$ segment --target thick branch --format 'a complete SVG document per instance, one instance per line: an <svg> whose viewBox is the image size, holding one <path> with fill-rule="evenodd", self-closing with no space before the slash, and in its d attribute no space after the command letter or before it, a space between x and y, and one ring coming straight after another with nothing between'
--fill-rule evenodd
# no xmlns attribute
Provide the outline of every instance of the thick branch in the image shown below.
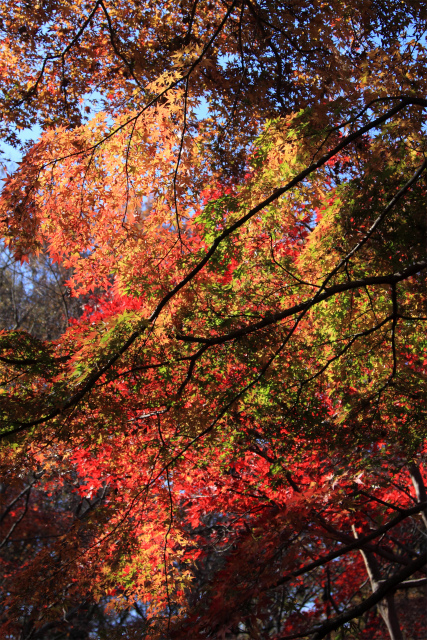
<svg viewBox="0 0 427 640"><path fill-rule="evenodd" d="M427 268L427 260L413 265L399 273L391 274L380 276L373 276L339 284L326 288L323 293L318 294L306 301L293 306L280 312L267 316L260 321L235 330L221 336L210 338L197 337L195 336L177 335L177 339L188 342L200 343L210 345L222 344L228 341L242 337L292 316L332 297L343 292L362 288L367 286L388 284L393 285L410 277L422 271Z"/></svg>
<svg viewBox="0 0 427 640"><path fill-rule="evenodd" d="M322 626L320 629L316 630L313 640L321 640L331 631L337 630L344 624L368 611L380 602L386 595L395 591L401 583L418 571L423 568L427 561L427 552L425 552L419 557L392 577L379 587L377 591L361 603L340 616Z"/></svg>
<svg viewBox="0 0 427 640"><path fill-rule="evenodd" d="M350 543L316 560L285 576L276 582L272 588L276 588L288 582L294 578L307 573L318 567L322 566L335 559L352 551L360 549L364 547L373 540L381 536L391 529L392 529L405 519L420 512L426 508L426 503L422 503L406 510L384 525L369 534L357 539Z"/></svg>
<svg viewBox="0 0 427 640"><path fill-rule="evenodd" d="M315 627L302 633L290 635L282 636L280 640L291 640L304 637L313 636L313 640L321 640L327 636L330 632L338 629L348 622L359 617L374 607L389 593L393 592L398 589L400 584L404 583L411 576L424 567L427 562L427 552L425 552L411 563L382 584L377 591L356 606L342 614L318 627Z"/></svg>

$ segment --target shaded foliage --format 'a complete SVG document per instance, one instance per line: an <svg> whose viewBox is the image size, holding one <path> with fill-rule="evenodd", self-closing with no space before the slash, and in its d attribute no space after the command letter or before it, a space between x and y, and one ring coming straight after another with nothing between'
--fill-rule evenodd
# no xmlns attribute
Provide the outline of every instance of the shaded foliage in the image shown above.
<svg viewBox="0 0 427 640"><path fill-rule="evenodd" d="M422 638L426 577L426 267L426 8L420 2L254 2L250 0L149 3L97 1L91 4L55 2L1 8L3 129L8 143L20 146L18 131L27 126L41 126L40 140L25 147L22 163L5 178L0 201L1 234L14 262L3 264L4 330L0 335L2 474L3 634L12 639L77 637L278 639L295 638Z"/></svg>

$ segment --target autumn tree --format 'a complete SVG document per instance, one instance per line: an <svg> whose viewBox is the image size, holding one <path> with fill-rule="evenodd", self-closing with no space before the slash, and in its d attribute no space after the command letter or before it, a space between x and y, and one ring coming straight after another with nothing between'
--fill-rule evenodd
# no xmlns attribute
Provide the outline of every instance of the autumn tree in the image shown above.
<svg viewBox="0 0 427 640"><path fill-rule="evenodd" d="M425 628L427 498L426 493L427 290L426 149L426 7L420 2L217 1L97 2L39 2L1 6L2 130L5 141L21 150L22 163L4 179L0 202L2 240L15 261L31 265L38 260L68 277L62 293L85 297L85 308L53 335L43 334L40 325L5 322L0 338L2 387L1 430L3 582L2 633L10 639L58 638L73 634L135 638L313 638L422 638ZM22 129L38 127L43 133L35 143L22 143Z"/></svg>

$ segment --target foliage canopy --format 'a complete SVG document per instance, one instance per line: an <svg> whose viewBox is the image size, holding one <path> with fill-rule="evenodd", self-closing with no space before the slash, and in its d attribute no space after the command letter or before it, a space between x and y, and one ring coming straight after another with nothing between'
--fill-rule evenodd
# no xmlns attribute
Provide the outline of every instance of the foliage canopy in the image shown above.
<svg viewBox="0 0 427 640"><path fill-rule="evenodd" d="M421 638L426 575L427 498L424 484L427 392L426 45L427 7L418 1L219 0L141 1L24 0L0 6L2 136L23 153L22 162L4 178L0 202L0 230L6 247L18 262L41 260L69 276L64 294L86 301L83 315L74 314L63 333L35 333L8 322L0 335L2 511L2 634L12 639L79 637L174 638L393 638ZM22 129L41 127L38 142L22 144Z"/></svg>

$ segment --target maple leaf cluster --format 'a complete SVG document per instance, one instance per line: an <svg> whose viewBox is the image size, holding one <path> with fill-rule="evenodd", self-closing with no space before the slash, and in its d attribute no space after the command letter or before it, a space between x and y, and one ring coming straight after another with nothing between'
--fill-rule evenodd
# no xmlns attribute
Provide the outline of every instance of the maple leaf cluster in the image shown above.
<svg viewBox="0 0 427 640"><path fill-rule="evenodd" d="M79 311L64 318L61 332L44 335L9 319L0 332L1 593L0 628L4 638L58 640L63 637L249 640L307 638L420 640L425 632L427 496L426 492L427 302L426 269L426 7L420 2L295 0L291 3L205 0L57 2L0 6L0 79L3 140L23 154L17 167L5 166L0 199L0 231L5 252L30 272L41 259L68 278L56 284L66 308L69 296ZM10 269L5 271L13 305L17 290ZM25 142L28 129L41 129L37 141Z"/></svg>

